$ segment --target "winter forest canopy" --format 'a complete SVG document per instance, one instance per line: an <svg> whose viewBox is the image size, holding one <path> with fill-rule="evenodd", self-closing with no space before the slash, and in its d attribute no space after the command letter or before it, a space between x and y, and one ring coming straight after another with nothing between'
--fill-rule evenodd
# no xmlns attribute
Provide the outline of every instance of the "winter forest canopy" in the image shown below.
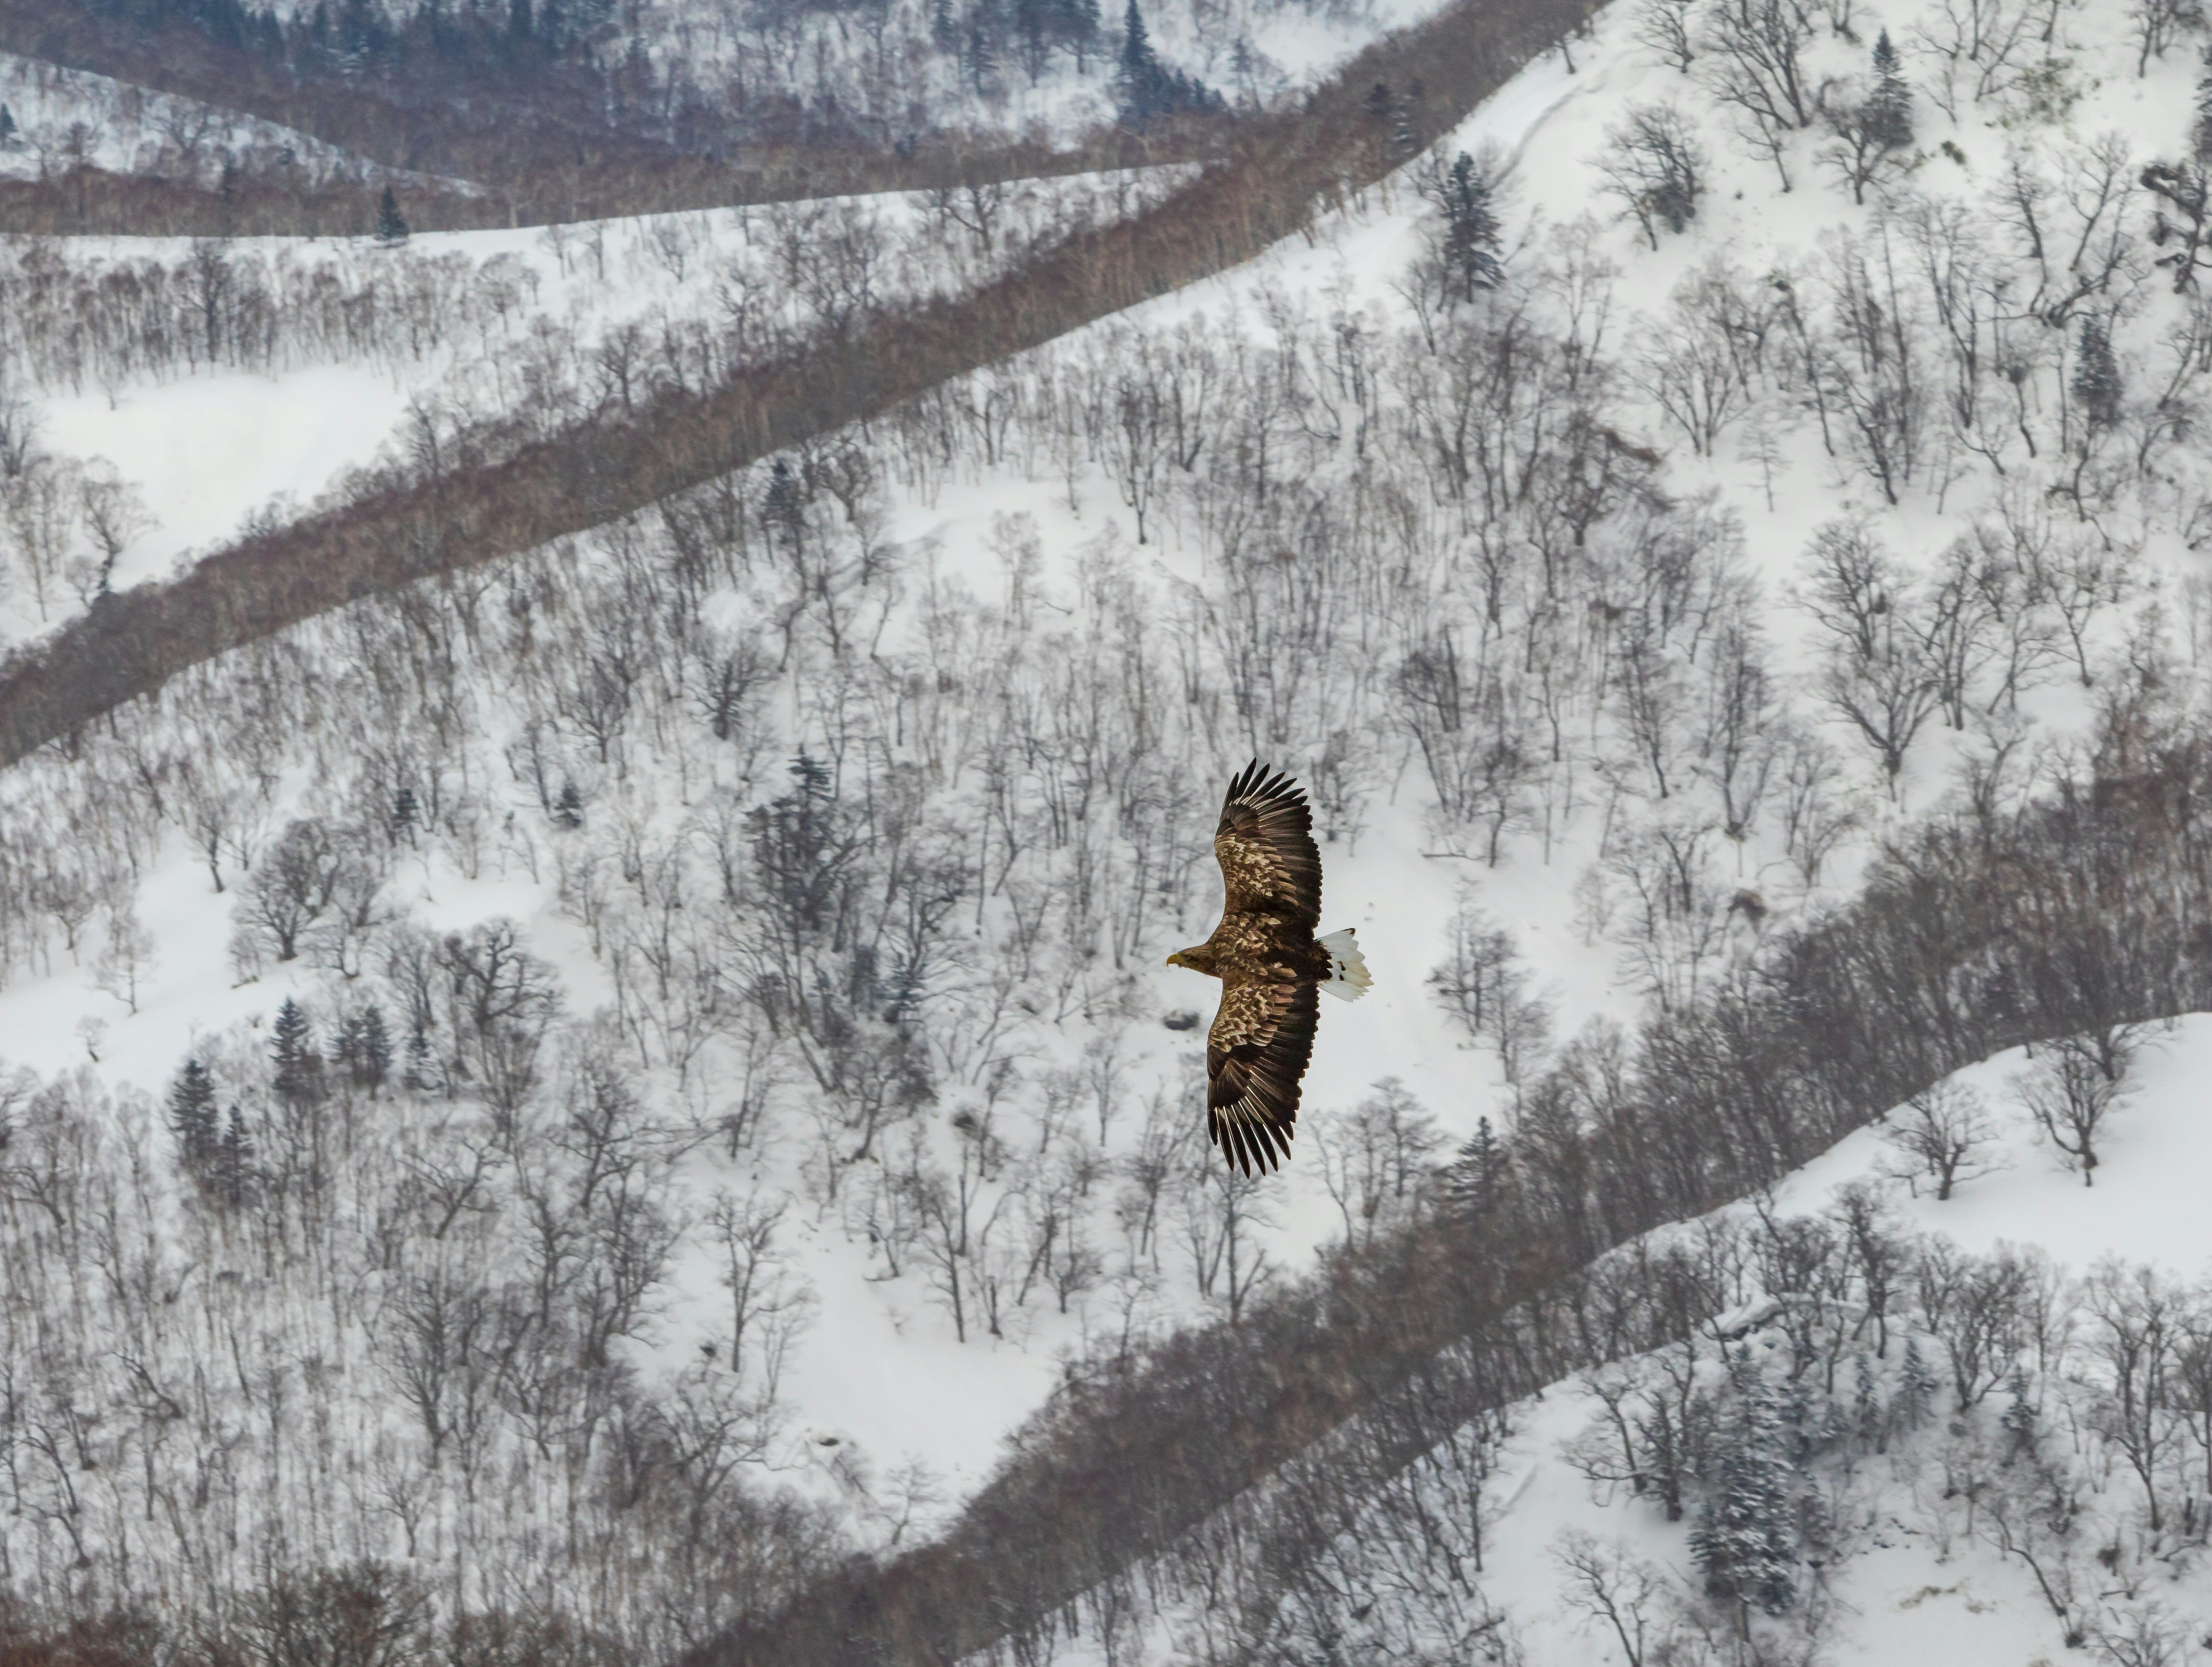
<svg viewBox="0 0 2212 1667"><path fill-rule="evenodd" d="M0 1652L41 1664L837 1662L1754 1664L1958 1654L2179 1664L2212 1627L2212 1242L2193 1192L2212 961L2208 770L2212 31L2170 0L1670 0L1413 11L1243 5L80 6L54 1L0 28ZM1220 788L1255 755L1294 772L1313 799L1332 923L1357 923L1376 991L1328 1017L1285 1172L1227 1173L1204 1141L1204 989L1160 961L1212 924Z"/></svg>

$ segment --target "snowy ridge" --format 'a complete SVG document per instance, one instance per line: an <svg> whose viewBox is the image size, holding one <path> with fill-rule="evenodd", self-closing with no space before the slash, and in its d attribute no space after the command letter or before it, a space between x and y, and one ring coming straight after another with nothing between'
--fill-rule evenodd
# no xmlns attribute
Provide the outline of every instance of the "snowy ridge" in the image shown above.
<svg viewBox="0 0 2212 1667"><path fill-rule="evenodd" d="M305 170L305 178L389 179L396 183L432 184L428 176L376 166L297 130L178 95L154 91L90 72L0 52L0 104L7 106L12 127L0 144L0 178L42 179L81 165L125 174L146 173L213 187L228 165L256 171L279 165ZM437 181L445 187L466 189L458 182Z"/></svg>
<svg viewBox="0 0 2212 1667"><path fill-rule="evenodd" d="M1369 1437L1348 1429L1239 1506L1245 1548L1221 1552L1225 1587L1148 1601L1182 1583L1157 1578L1077 1608L1054 1659L1073 1664L1229 1658L1256 1646L1296 1658L1328 1635L1356 1658L1522 1662L2032 1660L2086 1646L2094 1660L2180 1662L2212 1619L2212 1573L2203 1563L2206 1448L2196 1387L2212 1323L2212 1244L2193 1191L2209 1141L2191 1087L2212 1055L2212 1022L2200 1016L2142 1034L2094 1190L2043 1133L2024 1102L2038 1065L2017 1051L1958 1074L1924 1099L1970 1099L1985 1110L1972 1180L1944 1202L1905 1141L1914 1107L1847 1140L1759 1202L1661 1231L1593 1269L1597 1282L1688 1285L1697 1329L1685 1343L1619 1360L1481 1416L1415 1464L1346 1500L1340 1472ZM1715 1573L1741 1591L1743 1609L1708 1590Z"/></svg>

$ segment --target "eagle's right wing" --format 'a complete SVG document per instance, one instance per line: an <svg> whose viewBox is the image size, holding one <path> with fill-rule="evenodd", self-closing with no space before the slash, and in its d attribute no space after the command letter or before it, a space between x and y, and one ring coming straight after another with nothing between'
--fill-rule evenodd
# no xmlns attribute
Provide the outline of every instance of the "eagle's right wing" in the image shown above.
<svg viewBox="0 0 2212 1667"><path fill-rule="evenodd" d="M1311 834L1311 811L1301 790L1283 773L1269 777L1255 759L1229 787L1218 826L1213 847L1224 879L1224 915L1257 910L1314 930L1320 922L1322 874L1319 852Z"/></svg>
<svg viewBox="0 0 2212 1667"><path fill-rule="evenodd" d="M1311 1056L1317 1020L1318 985L1311 983L1276 983L1255 981L1224 985L1221 1004L1208 1037L1208 1134L1230 1161L1250 1173L1255 1165L1267 1171L1289 1154L1304 1074Z"/></svg>

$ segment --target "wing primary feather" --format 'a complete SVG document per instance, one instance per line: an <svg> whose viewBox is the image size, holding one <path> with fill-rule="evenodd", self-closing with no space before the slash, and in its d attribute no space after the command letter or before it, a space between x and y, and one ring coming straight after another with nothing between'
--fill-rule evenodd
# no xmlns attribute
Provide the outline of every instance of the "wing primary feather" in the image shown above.
<svg viewBox="0 0 2212 1667"><path fill-rule="evenodd" d="M1304 1073L1310 1061L1317 1018L1317 984L1301 983L1294 984L1245 983L1226 987L1207 1046L1209 1134L1227 1160L1247 1174L1272 1171L1290 1155Z"/></svg>
<svg viewBox="0 0 2212 1667"><path fill-rule="evenodd" d="M1311 809L1303 792L1285 771L1270 772L1255 759L1232 781L1224 803L1214 840L1215 854L1224 875L1225 912L1258 911L1313 928L1318 928L1322 879L1319 852L1312 836Z"/></svg>

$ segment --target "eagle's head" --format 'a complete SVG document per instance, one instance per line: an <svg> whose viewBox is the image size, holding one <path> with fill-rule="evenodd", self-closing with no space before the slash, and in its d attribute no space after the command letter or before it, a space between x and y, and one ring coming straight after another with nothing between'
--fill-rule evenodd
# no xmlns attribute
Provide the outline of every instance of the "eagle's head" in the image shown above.
<svg viewBox="0 0 2212 1667"><path fill-rule="evenodd" d="M1176 952L1168 957L1166 964L1170 966L1179 967L1211 975L1214 970L1206 946L1199 946Z"/></svg>

